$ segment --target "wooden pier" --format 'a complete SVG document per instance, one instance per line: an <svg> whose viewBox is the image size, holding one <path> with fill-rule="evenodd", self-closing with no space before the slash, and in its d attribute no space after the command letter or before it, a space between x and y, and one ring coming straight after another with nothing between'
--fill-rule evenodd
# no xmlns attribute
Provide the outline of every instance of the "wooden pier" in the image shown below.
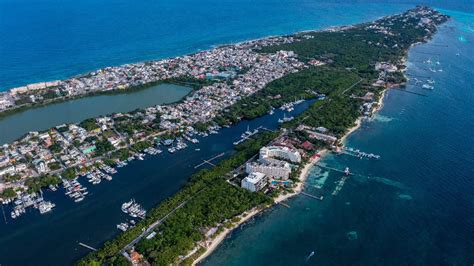
<svg viewBox="0 0 474 266"><path fill-rule="evenodd" d="M207 160L203 160L203 162L195 166L194 165L194 169L196 169L204 165L208 164L212 166L217 166L210 161L212 161L220 157L224 156L225 153L221 153Z"/></svg>
<svg viewBox="0 0 474 266"><path fill-rule="evenodd" d="M376 154L360 151L359 149L355 149L350 147L343 146L341 152L343 154L360 158L373 159L380 159L381 156Z"/></svg>
<svg viewBox="0 0 474 266"><path fill-rule="evenodd" d="M279 202L277 203L287 208L289 208L291 207L287 204L283 202Z"/></svg>
<svg viewBox="0 0 474 266"><path fill-rule="evenodd" d="M302 192L301 193L301 194L311 198L316 199L322 201L324 198L324 196L319 196L319 197L314 195L308 194L310 193Z"/></svg>
<svg viewBox="0 0 474 266"><path fill-rule="evenodd" d="M438 53L434 53L419 51L414 50L411 52L416 53L430 55L436 56L440 56L440 54Z"/></svg>
<svg viewBox="0 0 474 266"><path fill-rule="evenodd" d="M390 89L399 91L412 94L420 96L424 96L424 97L428 96L428 95L416 92L405 90L407 89L394 88L390 88Z"/></svg>
<svg viewBox="0 0 474 266"><path fill-rule="evenodd" d="M6 225L7 223L8 225L6 215L4 209L3 202L1 203L0 204L2 204L2 209L3 217Z"/></svg>
<svg viewBox="0 0 474 266"><path fill-rule="evenodd" d="M320 167L320 168L329 170L338 172L346 174L346 171L344 170L339 169L331 167L325 166L327 165L322 165L318 163L318 164L315 165L319 167ZM353 173L349 173L349 175L353 175Z"/></svg>

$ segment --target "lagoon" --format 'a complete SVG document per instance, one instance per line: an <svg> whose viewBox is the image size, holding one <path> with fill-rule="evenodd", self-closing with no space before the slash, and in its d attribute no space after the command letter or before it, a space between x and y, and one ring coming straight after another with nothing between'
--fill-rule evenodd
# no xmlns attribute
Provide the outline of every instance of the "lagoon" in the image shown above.
<svg viewBox="0 0 474 266"><path fill-rule="evenodd" d="M12 141L31 131L37 131L46 130L52 127L62 124L79 122L85 119L118 112L128 112L140 108L144 108L160 104L165 104L178 101L188 94L192 89L187 87L171 84L160 84L149 88L125 93L116 93L108 95L91 96L54 104L33 108L0 118L0 144L7 143Z"/></svg>

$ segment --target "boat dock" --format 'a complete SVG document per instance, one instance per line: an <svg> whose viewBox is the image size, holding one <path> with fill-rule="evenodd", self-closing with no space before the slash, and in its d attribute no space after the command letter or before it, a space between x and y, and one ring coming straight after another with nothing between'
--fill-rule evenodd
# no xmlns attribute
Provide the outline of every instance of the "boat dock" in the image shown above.
<svg viewBox="0 0 474 266"><path fill-rule="evenodd" d="M318 196L320 197L307 193L302 191L301 194L311 198L316 199L322 201L324 198L324 196Z"/></svg>
<svg viewBox="0 0 474 266"><path fill-rule="evenodd" d="M82 246L93 251L97 251L97 249L90 246L81 242L77 243L81 246Z"/></svg>
<svg viewBox="0 0 474 266"><path fill-rule="evenodd" d="M225 152L221 153L207 160L203 160L203 162L195 166L194 165L194 169L196 169L206 164L208 164L212 166L217 166L210 161L212 161L220 157L224 156Z"/></svg>
<svg viewBox="0 0 474 266"><path fill-rule="evenodd" d="M428 95L420 93L406 90L407 89L394 88L390 88L390 89L399 91L408 93L420 96L425 96L425 97Z"/></svg>
<svg viewBox="0 0 474 266"><path fill-rule="evenodd" d="M269 129L264 128L261 126L257 128L253 131L250 131L249 127L247 127L247 130L241 135L241 139L240 139L232 144L237 145L238 145L251 138L253 135L258 134L260 129L267 130Z"/></svg>
<svg viewBox="0 0 474 266"><path fill-rule="evenodd" d="M331 167L325 166L327 165L322 165L318 163L317 162L316 166L320 167L320 168L329 170L338 172L350 175L353 175L353 173L347 173L347 170L343 170Z"/></svg>
<svg viewBox="0 0 474 266"><path fill-rule="evenodd" d="M359 149L355 149L350 147L343 146L342 149L341 153L352 156L360 158L375 159L380 159L381 156L376 154L360 151Z"/></svg>
<svg viewBox="0 0 474 266"><path fill-rule="evenodd" d="M289 208L291 207L287 204L283 202L279 202L277 203L287 208Z"/></svg>
<svg viewBox="0 0 474 266"><path fill-rule="evenodd" d="M5 224L8 224L7 221L6 215L4 209L3 203L4 202L0 203L2 207L3 219L4 217Z"/></svg>
<svg viewBox="0 0 474 266"><path fill-rule="evenodd" d="M428 79L432 78L428 76L418 75L407 73L406 75L410 77L419 78L424 78Z"/></svg>

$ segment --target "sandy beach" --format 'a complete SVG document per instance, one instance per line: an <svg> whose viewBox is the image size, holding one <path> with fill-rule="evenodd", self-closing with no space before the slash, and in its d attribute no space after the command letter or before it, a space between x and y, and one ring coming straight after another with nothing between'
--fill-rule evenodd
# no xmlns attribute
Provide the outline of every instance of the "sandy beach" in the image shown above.
<svg viewBox="0 0 474 266"><path fill-rule="evenodd" d="M211 243L207 248L205 252L202 254L195 260L194 261L192 265L196 265L197 264L211 254L219 245L225 238L228 234L241 225L262 211L264 209L255 208L251 210L240 216L241 217L240 221L230 228L225 228L222 232L215 236Z"/></svg>
<svg viewBox="0 0 474 266"><path fill-rule="evenodd" d="M263 211L265 209L259 209L255 208L245 214L246 215L241 216L241 220L237 223L230 229L226 229L215 237L205 252L194 261L193 264L194 266L211 254L219 245L225 238L228 234L251 218ZM297 195L303 190L305 182L309 175L310 170L317 162L321 160L328 151L325 149L318 152L319 156L312 157L309 162L305 164L300 174L299 179L300 182L297 183L293 193L288 193L284 195L279 195L275 200L275 205ZM361 116L355 121L355 125L349 129L346 133L341 139L341 143L344 143L349 135L358 129L361 125L363 117ZM387 89L384 89L378 101L377 107L374 108L372 115L379 111L383 106L383 102Z"/></svg>
<svg viewBox="0 0 474 266"><path fill-rule="evenodd" d="M258 208L254 208L242 216L239 222L235 224L232 228L227 228L219 234L213 238L211 243L205 252L198 257L193 263L194 266L211 254L219 245L225 238L225 237L235 229L265 209ZM288 193L284 195L280 195L274 200L276 205L277 204L299 194L303 189L307 178L312 167L326 154L327 150L323 150L318 152L319 156L314 157L307 163L305 165L301 171L299 178L299 182L297 183L293 193Z"/></svg>

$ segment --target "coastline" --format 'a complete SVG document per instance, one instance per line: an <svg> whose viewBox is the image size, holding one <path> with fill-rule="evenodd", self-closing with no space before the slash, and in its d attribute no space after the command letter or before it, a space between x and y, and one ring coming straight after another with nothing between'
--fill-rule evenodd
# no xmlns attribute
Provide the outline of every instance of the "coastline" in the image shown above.
<svg viewBox="0 0 474 266"><path fill-rule="evenodd" d="M268 207L262 208L256 208L252 209L244 214L237 223L230 228L226 228L212 239L209 246L206 249L206 251L193 261L192 265L196 265L198 264L214 252L216 249L230 233L242 225L250 219L255 216L266 210L295 196L300 194L303 190L306 181L309 175L310 171L314 166L318 162L326 155L328 151L325 148L317 153L320 156L316 156L304 165L299 176L299 181L294 189L294 192L285 194L286 195L280 195L275 199L273 204Z"/></svg>
<svg viewBox="0 0 474 266"><path fill-rule="evenodd" d="M298 30L285 34L277 35L273 34L255 38L250 38L225 44L218 44L212 45L205 49L187 53L181 55L152 59L133 62L117 65L103 67L98 69L94 69L81 73L60 79L59 81L64 81L89 75L91 72L100 71L107 68L114 67L120 68L125 66L150 63L196 55L200 53L206 52L225 47L238 46L279 37L290 37L313 33L328 32L356 27L371 22L369 21L362 21L362 22L346 25L338 25L330 26L320 29L304 29ZM170 82L165 79L130 87L123 89L115 88L106 90L96 91L70 96L65 96L52 99L44 102L30 103L8 108L0 111L0 118L26 111L30 109L34 109L54 104L82 98L96 96L112 94L125 94L130 93L163 83L168 83L185 86L177 82ZM12 90L21 86L0 89L0 95L5 94L9 94ZM393 15L380 16L371 21L377 21L394 16ZM40 81L21 85L24 86L50 81ZM45 88L42 90L47 90L50 88Z"/></svg>
<svg viewBox="0 0 474 266"><path fill-rule="evenodd" d="M329 152L326 148L316 153L320 155L310 159L310 161L304 165L299 176L299 181L294 189L294 192L283 195L279 195L274 201L272 205L262 209L255 208L244 214L236 224L230 228L225 229L211 240L209 247L207 247L205 252L192 262L192 265L197 265L214 252L230 233L245 223L250 219L266 210L295 196L300 194L302 192L310 171L316 163L323 159ZM351 134L360 128L364 116L359 116L355 122L355 125L348 130L341 139L340 142L344 143ZM377 107L373 109L372 115L373 115L382 109L385 96L386 93L389 88L385 88L381 93L381 95L377 103Z"/></svg>
<svg viewBox="0 0 474 266"><path fill-rule="evenodd" d="M248 221L248 220L269 207L273 206L273 202L265 206L257 208L253 208L235 216L238 221L230 225L228 229L222 228L224 232L217 234L213 239L209 239L207 243L211 243L208 250L201 250L197 255L201 252L204 253L193 263L195 264L200 262L214 251L230 232L241 225ZM278 196L274 201L274 203L280 203L300 193L304 188L305 183L312 168L322 157L322 156L318 157L314 156L314 160L308 162L300 165L300 172L298 176L299 180L295 185L292 192L287 194ZM354 126L346 124L345 131L340 140L345 140L348 136L357 130L361 125L363 118L359 116L355 119L355 124ZM374 113L382 107L384 94L389 87L385 87L378 91L379 98L372 111L372 115ZM327 150L322 150L323 155L323 157Z"/></svg>

